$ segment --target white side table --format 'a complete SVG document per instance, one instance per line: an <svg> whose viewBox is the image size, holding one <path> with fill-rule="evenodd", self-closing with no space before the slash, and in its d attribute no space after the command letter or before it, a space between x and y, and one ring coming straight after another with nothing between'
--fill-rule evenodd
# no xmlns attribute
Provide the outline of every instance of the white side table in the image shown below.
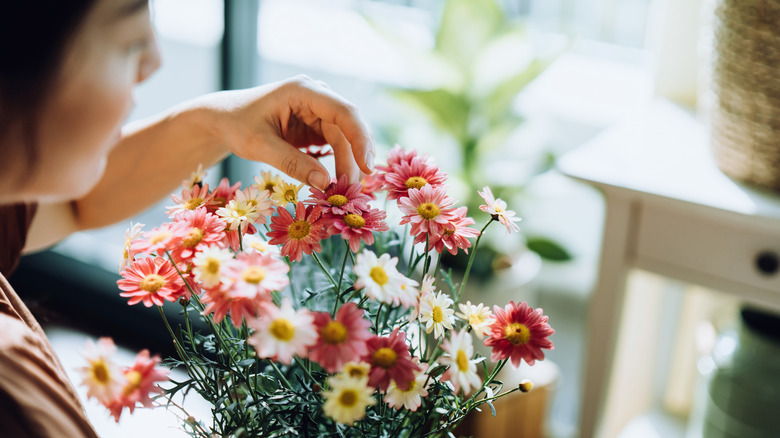
<svg viewBox="0 0 780 438"><path fill-rule="evenodd" d="M597 286L589 304L587 330L585 383L581 409L581 438L601 437L600 425L604 415L609 379L615 357L615 348L626 284L626 273L633 267L738 296L743 300L780 311L780 196L746 187L730 179L718 170L711 155L705 127L690 113L666 101L656 100L642 113L625 119L590 142L562 157L557 165L564 174L600 189L606 198L606 214ZM647 378L636 385L653 385L652 379Z"/></svg>

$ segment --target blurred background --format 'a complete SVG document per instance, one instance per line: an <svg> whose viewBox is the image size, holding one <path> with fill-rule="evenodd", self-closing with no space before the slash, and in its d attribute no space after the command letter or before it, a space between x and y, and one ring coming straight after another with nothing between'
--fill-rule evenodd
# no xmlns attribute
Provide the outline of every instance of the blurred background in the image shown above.
<svg viewBox="0 0 780 438"><path fill-rule="evenodd" d="M555 330L553 351L533 370L520 370L546 391L533 412L519 401L505 408L515 413L503 415L542 425L538 436L577 437L586 342L586 309L596 281L604 216L604 198L594 188L565 177L556 168L557 159L661 96L694 111L700 84L699 40L701 0L151 0L163 58L162 69L138 88L132 120L150 116L186 99L217 90L249 87L303 74L324 82L358 106L375 135L378 147L377 162L395 143L430 154L451 177L452 193L477 216L475 192L487 184L522 217L522 236L493 232L479 261L479 281L468 299L493 305L515 299L543 308ZM82 335L110 335L127 348L148 348L166 354L171 346L157 314L124 304L115 287L126 222L107 228L80 233L43 252L26 256L11 281L46 327L66 366L77 364ZM668 410L668 385L659 385L648 410L640 416L616 420L608 436L684 436L694 396L685 396ZM687 286L637 271L629 279L636 289L655 289L665 310L666 339L674 337ZM673 343L639 334L636 343L650 342L658 360L652 379L668 378L677 369L695 369L695 354L684 365L668 365L676 357ZM248 185L264 166L231 158L209 171L209 182L225 176ZM154 226L164 221L164 201L132 221ZM712 312L728 322L733 307L718 301L706 301ZM96 420L106 437L131 433ZM694 388L695 371L678 379L675 388ZM455 268L463 261L449 260Z"/></svg>

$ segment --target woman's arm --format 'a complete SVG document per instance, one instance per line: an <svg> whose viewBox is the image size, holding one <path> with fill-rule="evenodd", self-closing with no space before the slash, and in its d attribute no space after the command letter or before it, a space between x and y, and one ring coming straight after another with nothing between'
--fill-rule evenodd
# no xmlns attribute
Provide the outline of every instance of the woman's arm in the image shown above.
<svg viewBox="0 0 780 438"><path fill-rule="evenodd" d="M200 165L210 166L232 153L249 160L266 162L300 181L321 188L328 184L329 178L324 165L296 148L316 144L330 144L334 150L337 174L347 174L351 181L358 181L361 172L372 173L374 149L368 129L361 120L354 106L321 84L303 76L290 80L251 89L213 93L182 104L159 116L133 123L125 128L121 138L108 157L105 173L99 183L84 197L69 202L41 205L31 227L26 250L34 250L51 244L75 231L105 226L135 215L169 194Z"/></svg>

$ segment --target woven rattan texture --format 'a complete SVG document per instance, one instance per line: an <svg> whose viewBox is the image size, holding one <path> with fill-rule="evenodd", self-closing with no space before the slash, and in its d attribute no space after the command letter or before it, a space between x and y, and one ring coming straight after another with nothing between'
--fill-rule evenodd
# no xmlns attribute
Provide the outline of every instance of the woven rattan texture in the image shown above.
<svg viewBox="0 0 780 438"><path fill-rule="evenodd" d="M713 22L714 40L712 85L716 100L711 116L711 143L717 164L724 173L741 181L780 191L780 0L718 0Z"/></svg>

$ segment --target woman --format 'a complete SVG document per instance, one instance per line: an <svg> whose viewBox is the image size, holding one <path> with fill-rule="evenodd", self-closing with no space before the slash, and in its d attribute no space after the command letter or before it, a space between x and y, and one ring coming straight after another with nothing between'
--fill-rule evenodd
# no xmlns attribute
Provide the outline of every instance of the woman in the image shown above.
<svg viewBox="0 0 780 438"><path fill-rule="evenodd" d="M120 128L133 105L132 89L156 70L160 61L146 0L51 0L9 2L0 18L0 204L0 430L3 436L95 437L73 389L39 326L5 279L22 251L44 247L75 231L108 225L136 214L168 194L200 164L212 165L231 153L250 160L263 161L312 186L325 188L330 179L325 167L296 147L329 143L335 151L337 173L357 182L361 172L372 173L373 143L354 106L324 86L305 77L247 90L214 93L182 104L154 118Z"/></svg>

